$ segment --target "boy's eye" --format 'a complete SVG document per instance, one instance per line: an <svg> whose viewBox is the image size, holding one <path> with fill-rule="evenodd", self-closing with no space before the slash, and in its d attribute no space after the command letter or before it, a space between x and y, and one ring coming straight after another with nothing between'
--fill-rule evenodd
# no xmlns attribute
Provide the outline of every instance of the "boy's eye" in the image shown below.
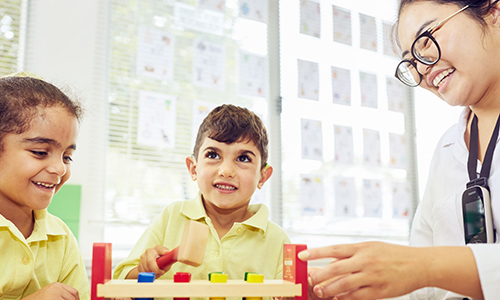
<svg viewBox="0 0 500 300"><path fill-rule="evenodd" d="M73 160L71 156L64 156L63 158L64 162L68 164L72 162L73 162Z"/></svg>
<svg viewBox="0 0 500 300"><path fill-rule="evenodd" d="M206 157L211 159L215 159L219 158L219 156L217 152L214 151L210 151L206 153L205 156Z"/></svg>
<svg viewBox="0 0 500 300"><path fill-rule="evenodd" d="M237 160L237 161L242 162L251 162L251 158L250 160L249 156L245 155L242 155L238 157Z"/></svg>

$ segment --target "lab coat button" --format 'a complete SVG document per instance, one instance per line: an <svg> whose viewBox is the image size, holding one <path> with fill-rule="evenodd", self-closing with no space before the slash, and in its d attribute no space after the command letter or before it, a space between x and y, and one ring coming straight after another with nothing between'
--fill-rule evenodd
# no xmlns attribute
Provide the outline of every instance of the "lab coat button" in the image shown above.
<svg viewBox="0 0 500 300"><path fill-rule="evenodd" d="M28 257L24 257L22 260L22 262L24 265L28 265L30 263L30 259Z"/></svg>

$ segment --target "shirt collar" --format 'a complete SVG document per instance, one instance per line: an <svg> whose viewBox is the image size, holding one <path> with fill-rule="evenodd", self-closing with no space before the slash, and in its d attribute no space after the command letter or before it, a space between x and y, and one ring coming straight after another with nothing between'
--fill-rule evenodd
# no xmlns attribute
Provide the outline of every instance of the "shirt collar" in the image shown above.
<svg viewBox="0 0 500 300"><path fill-rule="evenodd" d="M253 216L246 220L241 223L243 224L258 229L265 235L267 228L269 216L269 210L265 205L261 204L252 204L254 205L249 205L248 210L253 213ZM196 220L208 218L201 197L200 193L193 199L184 201L182 205L181 212L183 215L192 220Z"/></svg>
<svg viewBox="0 0 500 300"><path fill-rule="evenodd" d="M47 236L50 235L56 236L59 235L65 235L67 234L63 227L59 223L55 221L54 217L50 218L48 213L46 209L42 210L38 210L34 211L35 222L32 234L26 240L27 242L47 240ZM0 227L8 227L10 231L20 239L24 240L23 236L16 226L9 220L7 220L4 216L0 214Z"/></svg>
<svg viewBox="0 0 500 300"><path fill-rule="evenodd" d="M64 229L59 222L56 221L57 217L49 214L46 209L42 210L38 210L34 211L35 219L35 226L39 226L41 230L44 234L57 236L58 235L65 235L68 233Z"/></svg>
<svg viewBox="0 0 500 300"><path fill-rule="evenodd" d="M198 220L203 218L203 219L208 217L204 208L201 198L201 194L199 192L197 196L197 197L194 198L190 200L186 200L182 203L181 212L183 215L192 220Z"/></svg>

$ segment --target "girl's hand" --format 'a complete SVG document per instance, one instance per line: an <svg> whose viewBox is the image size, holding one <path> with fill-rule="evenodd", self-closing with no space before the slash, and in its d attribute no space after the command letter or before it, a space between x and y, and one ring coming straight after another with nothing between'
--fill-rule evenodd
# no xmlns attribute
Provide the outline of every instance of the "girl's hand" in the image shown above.
<svg viewBox="0 0 500 300"><path fill-rule="evenodd" d="M64 300L62 299L69 300L79 300L79 294L77 290L73 287L57 282L50 284L39 290L27 297L22 300Z"/></svg>
<svg viewBox="0 0 500 300"><path fill-rule="evenodd" d="M311 260L325 258L333 258L332 262L322 268L309 268L309 283L313 290L313 295L320 298L330 298L335 297L339 300L348 299L374 299L394 297L404 295L412 291L426 286L426 281L425 257L415 248L378 242L367 242L358 244L338 245L306 250L299 253L299 258L303 260Z"/></svg>

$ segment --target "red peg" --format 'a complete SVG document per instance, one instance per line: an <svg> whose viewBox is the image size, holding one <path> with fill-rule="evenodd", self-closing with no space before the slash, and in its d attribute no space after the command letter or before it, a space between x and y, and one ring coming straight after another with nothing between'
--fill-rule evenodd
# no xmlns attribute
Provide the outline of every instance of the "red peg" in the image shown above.
<svg viewBox="0 0 500 300"><path fill-rule="evenodd" d="M180 283L184 282L185 283L190 282L191 278L191 273L183 272L178 272L174 274L174 282L178 282ZM189 300L189 298L179 297L175 297L174 300Z"/></svg>

